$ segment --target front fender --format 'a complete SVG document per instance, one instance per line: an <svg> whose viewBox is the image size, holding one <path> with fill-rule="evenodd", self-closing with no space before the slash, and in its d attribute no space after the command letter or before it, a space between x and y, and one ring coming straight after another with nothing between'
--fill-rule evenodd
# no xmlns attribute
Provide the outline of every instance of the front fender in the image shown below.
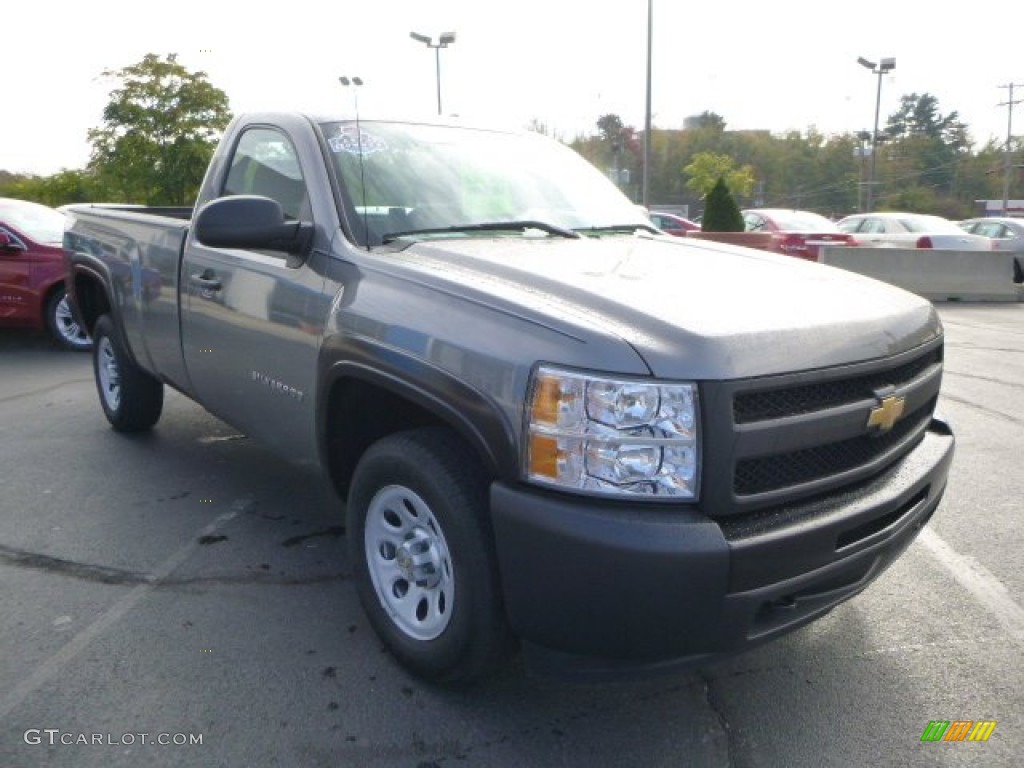
<svg viewBox="0 0 1024 768"><path fill-rule="evenodd" d="M501 408L489 394L466 383L448 371L406 352L364 337L340 335L325 339L321 351L318 393L319 448L322 456L327 456L329 424L328 410L331 392L339 382L349 378L381 389L407 402L458 432L471 446L493 476L513 479L518 477L519 467L516 430Z"/></svg>

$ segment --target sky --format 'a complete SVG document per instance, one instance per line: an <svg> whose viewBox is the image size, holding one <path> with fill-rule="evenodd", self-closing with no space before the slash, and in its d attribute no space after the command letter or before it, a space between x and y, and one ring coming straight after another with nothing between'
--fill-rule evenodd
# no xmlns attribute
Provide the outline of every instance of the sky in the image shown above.
<svg viewBox="0 0 1024 768"><path fill-rule="evenodd" d="M356 97L363 117L436 114L435 52L409 37L412 31L434 37L453 30L457 42L440 52L443 112L520 129L537 120L565 141L595 132L598 116L614 112L629 126L644 127L648 0L522 0L501 4L478 0L294 0L260 3L178 0L162 9L121 0L93 0L81 3L17 0L4 10L5 47L0 69L5 118L0 125L0 170L44 175L85 166L89 158L88 129L102 125L102 111L114 82L101 73L138 63L147 53L177 54L180 62L226 92L233 112L292 110L351 113ZM733 0L729 2L653 0L652 123L655 128L681 128L685 117L709 110L724 117L727 129L809 130L830 134L872 129L878 78L856 60L895 57L896 69L881 79L881 127L906 93L933 94L943 115L956 111L978 144L1006 139L1009 91L999 86L1017 82L1014 99L1024 99L1024 56L1020 52L1021 6L1018 0L988 0L975 24L963 6L956 14L931 0L866 0L842 4L819 0ZM359 76L365 83L358 91L338 84L338 76ZM1024 134L1024 103L1014 113L1014 135Z"/></svg>

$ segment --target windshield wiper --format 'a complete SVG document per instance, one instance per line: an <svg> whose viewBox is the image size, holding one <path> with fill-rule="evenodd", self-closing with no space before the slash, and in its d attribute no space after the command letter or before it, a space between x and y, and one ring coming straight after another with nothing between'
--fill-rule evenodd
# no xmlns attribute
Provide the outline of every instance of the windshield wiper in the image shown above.
<svg viewBox="0 0 1024 768"><path fill-rule="evenodd" d="M624 233L632 233L638 230L649 232L653 234L659 234L662 232L652 225L644 224L626 224L576 228L575 232L581 232L585 234L598 234L607 233L611 234Z"/></svg>
<svg viewBox="0 0 1024 768"><path fill-rule="evenodd" d="M399 238L422 235L436 235L494 231L525 231L529 229L540 230L549 234L572 239L577 239L582 236L575 231L542 221L525 220L499 221L434 228L427 228L389 233L383 236L382 240L385 245Z"/></svg>

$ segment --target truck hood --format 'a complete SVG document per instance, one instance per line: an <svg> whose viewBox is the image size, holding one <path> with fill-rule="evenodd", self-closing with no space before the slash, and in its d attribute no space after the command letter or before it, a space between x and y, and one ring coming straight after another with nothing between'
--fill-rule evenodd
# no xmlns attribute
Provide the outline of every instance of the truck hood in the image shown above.
<svg viewBox="0 0 1024 768"><path fill-rule="evenodd" d="M633 347L656 377L669 379L734 379L834 366L892 355L925 343L941 333L941 324L931 303L906 291L843 270L788 257L723 244L637 234L572 240L549 238L467 238L415 243L394 256L423 275L449 284L448 289L578 337L597 332L616 335Z"/></svg>

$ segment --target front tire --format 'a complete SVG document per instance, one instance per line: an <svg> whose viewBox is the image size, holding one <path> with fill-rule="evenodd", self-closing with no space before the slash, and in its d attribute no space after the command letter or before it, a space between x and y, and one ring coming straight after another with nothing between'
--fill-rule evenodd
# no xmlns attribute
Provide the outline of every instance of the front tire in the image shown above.
<svg viewBox="0 0 1024 768"><path fill-rule="evenodd" d="M61 286L57 288L47 301L46 312L46 323L51 336L59 343L66 348L77 351L88 351L92 345L92 341L85 329L78 322L72 313L65 289Z"/></svg>
<svg viewBox="0 0 1024 768"><path fill-rule="evenodd" d="M470 681L493 671L511 648L501 595L492 536L486 514L488 481L481 465L457 436L442 428L424 428L389 436L372 445L358 464L351 484L347 513L347 532L357 591L370 622L390 652L413 674L434 682Z"/></svg>
<svg viewBox="0 0 1024 768"><path fill-rule="evenodd" d="M94 372L101 405L105 415L114 430L121 432L139 432L148 430L158 421L162 411L163 399L163 384L134 363L127 354L109 315L103 315L96 323L93 336L93 360Z"/></svg>

